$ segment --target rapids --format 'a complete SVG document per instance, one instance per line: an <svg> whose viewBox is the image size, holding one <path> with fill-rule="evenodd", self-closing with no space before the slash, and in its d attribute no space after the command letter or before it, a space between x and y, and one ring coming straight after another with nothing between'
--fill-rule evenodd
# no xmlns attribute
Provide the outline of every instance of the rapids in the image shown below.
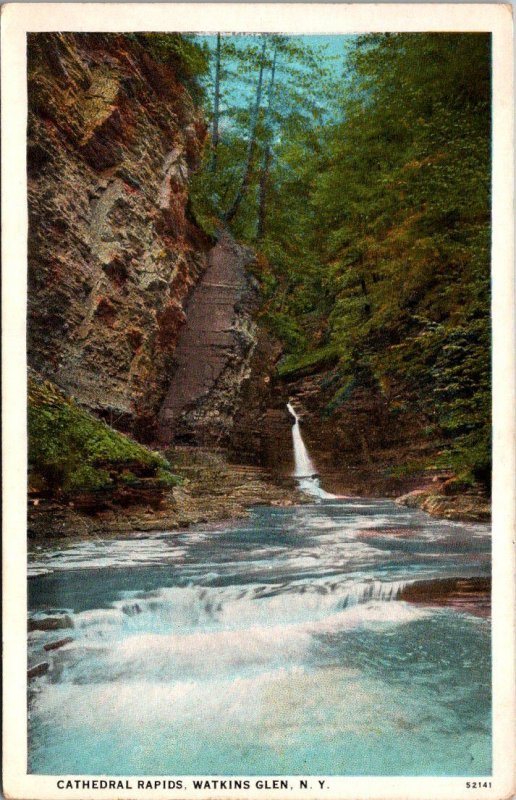
<svg viewBox="0 0 516 800"><path fill-rule="evenodd" d="M482 775L491 772L490 695L490 621L454 609L417 606L396 599L403 584L421 578L490 574L490 535L487 526L441 521L383 500L328 500L293 508L255 508L247 520L179 532L34 546L30 554L29 604L32 621L58 616L73 627L59 630L34 630L28 635L31 663L47 659L50 670L30 682L29 770L42 774L171 775L315 774L342 775ZM74 641L45 652L44 645L68 636Z"/></svg>

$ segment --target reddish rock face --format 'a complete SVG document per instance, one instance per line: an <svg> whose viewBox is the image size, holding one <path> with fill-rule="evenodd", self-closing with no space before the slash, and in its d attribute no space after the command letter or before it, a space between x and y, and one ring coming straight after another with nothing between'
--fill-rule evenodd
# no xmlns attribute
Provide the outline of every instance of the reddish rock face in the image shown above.
<svg viewBox="0 0 516 800"><path fill-rule="evenodd" d="M470 578L452 578L416 581L404 587L399 599L418 604L432 606L446 606L482 617L489 616L491 608L491 579L487 577L472 577Z"/></svg>
<svg viewBox="0 0 516 800"><path fill-rule="evenodd" d="M156 416L167 388L168 372L184 316L182 308L188 293L205 269L208 240L186 217L190 171L199 163L206 127L187 92L167 66L157 64L138 43L118 34L77 34L36 33L28 36L29 115L28 126L29 258L29 364L114 425L146 439L154 438Z"/></svg>
<svg viewBox="0 0 516 800"><path fill-rule="evenodd" d="M257 326L252 317L258 303L257 284L245 268L254 260L251 251L237 244L225 231L221 230L218 244L210 252L207 270L191 294L186 311L186 321L179 334L170 385L160 415L160 439L166 443L178 441L194 444L227 444L241 404L241 388L251 376L251 359L256 343Z"/></svg>

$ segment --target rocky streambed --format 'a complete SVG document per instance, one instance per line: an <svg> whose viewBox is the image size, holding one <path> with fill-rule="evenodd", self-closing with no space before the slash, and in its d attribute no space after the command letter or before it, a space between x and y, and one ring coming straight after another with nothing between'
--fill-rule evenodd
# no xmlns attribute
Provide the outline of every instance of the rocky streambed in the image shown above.
<svg viewBox="0 0 516 800"><path fill-rule="evenodd" d="M172 469L181 480L181 485L161 492L157 502L123 507L116 505L87 513L79 511L72 500L66 504L50 499L29 500L28 519L28 531L31 538L81 538L100 533L115 534L132 531L176 530L194 524L242 517L248 515L250 507L256 505L289 506L310 502L298 489L293 479L286 479L280 483L273 481L267 470L257 467L233 464L228 461L223 451L189 447L175 447L169 454Z"/></svg>
<svg viewBox="0 0 516 800"><path fill-rule="evenodd" d="M255 507L246 518L229 522L208 522L185 529L88 536L76 541L33 541L29 553L29 606L30 700L29 771L41 774L199 774L358 774L383 775L465 775L474 762L482 775L491 770L490 621L473 596L487 597L490 571L490 533L487 525L444 521L384 499L334 499L287 507ZM200 471L218 474L218 485L210 484L214 501L238 483L235 472L223 470L215 459L198 469L184 453L190 498L201 485ZM285 502L290 498L270 495L269 502Z"/></svg>
<svg viewBox="0 0 516 800"><path fill-rule="evenodd" d="M453 481L442 479L437 479L433 482L402 495L396 499L396 503L412 508L417 508L440 518L488 522L491 518L491 505L490 500L485 493L470 489L461 491L453 487Z"/></svg>

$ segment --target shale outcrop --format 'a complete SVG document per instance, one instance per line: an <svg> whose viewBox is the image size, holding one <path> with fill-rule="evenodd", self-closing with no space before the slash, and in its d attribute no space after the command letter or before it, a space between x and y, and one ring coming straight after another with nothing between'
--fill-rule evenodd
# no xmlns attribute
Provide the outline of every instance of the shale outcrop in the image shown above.
<svg viewBox="0 0 516 800"><path fill-rule="evenodd" d="M445 518L487 522L490 517L490 500L480 486L466 486L456 479L453 472L442 467L439 456L446 443L428 433L426 417L408 403L403 408L392 402L388 390L381 392L378 387L351 383L336 398L337 370L330 364L321 364L286 376L281 374L281 346L262 329L252 359L250 380L243 386L240 405L230 438L234 458L264 466L280 476L291 474L293 467L291 419L285 407L290 400L300 417L303 437L326 490L337 494L399 498L398 502Z"/></svg>
<svg viewBox="0 0 516 800"><path fill-rule="evenodd" d="M442 476L442 469L429 467L439 448L439 442L430 440L424 433L425 420L409 409L395 414L386 398L371 387L351 387L337 405L333 401L335 376L331 368L323 367L309 374L297 374L287 379L278 374L277 366L281 355L281 347L262 330L252 359L252 378L243 388L239 412L232 431L231 442L235 457L265 466L280 474L289 474L293 467L291 426L292 421L285 407L290 400L300 417L304 440L327 490L340 494L379 496L398 496Z"/></svg>
<svg viewBox="0 0 516 800"><path fill-rule="evenodd" d="M155 438L157 415L165 395L176 342L185 317L184 306L190 290L206 268L206 253L212 243L188 217L189 175L198 165L205 136L205 125L190 96L169 65L158 63L135 37L114 34L38 33L29 35L28 92L29 301L28 305L29 365L111 424L147 442Z"/></svg>
<svg viewBox="0 0 516 800"><path fill-rule="evenodd" d="M95 513L84 513L85 509L73 503L65 504L43 498L28 504L28 530L30 539L57 537L82 538L101 533L115 535L122 533L183 529L193 524L208 523L212 526L218 521L247 517L249 507L257 504L284 507L307 502L306 497L296 489L293 480L281 484L271 481L268 472L256 467L244 467L229 463L223 451L179 446L167 452L175 474L181 481L180 485L169 489L138 505L123 505L114 501L109 505L98 505Z"/></svg>
<svg viewBox="0 0 516 800"><path fill-rule="evenodd" d="M160 413L160 440L165 443L171 442L204 445L227 444L230 439L233 427L240 414L242 388L251 379L252 359L257 342L258 327L253 315L259 304L258 284L248 269L255 259L251 250L236 243L225 230L220 230L218 244L209 253L207 270L191 293L186 309L186 321L180 332L174 356L174 365L167 394Z"/></svg>

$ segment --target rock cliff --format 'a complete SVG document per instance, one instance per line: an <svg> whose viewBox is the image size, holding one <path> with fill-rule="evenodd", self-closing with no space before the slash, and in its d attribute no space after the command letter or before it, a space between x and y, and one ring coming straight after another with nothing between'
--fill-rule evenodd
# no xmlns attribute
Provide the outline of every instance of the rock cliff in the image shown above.
<svg viewBox="0 0 516 800"><path fill-rule="evenodd" d="M387 398L373 387L351 386L338 405L333 402L336 374L334 368L324 366L315 370L296 373L286 378L278 374L277 366L282 348L262 330L252 360L252 379L244 386L239 413L232 432L231 441L235 457L269 467L280 475L289 474L293 468L291 418L286 409L289 399L300 416L303 436L326 489L338 493L364 495L397 496L443 476L441 469L430 467L439 449L440 442L429 439L424 430L425 419L409 408L397 411L390 406Z"/></svg>
<svg viewBox="0 0 516 800"><path fill-rule="evenodd" d="M137 40L124 34L29 34L28 51L29 108L28 129L29 269L28 329L30 366L111 424L147 442L155 437L156 416L166 392L171 360L185 315L183 308L189 292L206 267L206 253L210 243L188 216L188 181L199 160L205 135L205 125L191 98L170 67L156 62Z"/></svg>
<svg viewBox="0 0 516 800"><path fill-rule="evenodd" d="M241 390L251 378L253 355L257 341L258 327L253 315L259 304L258 284L247 269L254 259L252 251L236 243L225 230L220 230L218 243L209 253L207 270L191 293L186 310L186 321L180 333L174 357L174 367L166 398L160 413L160 439L164 443L177 442L207 445L227 445L242 404Z"/></svg>

